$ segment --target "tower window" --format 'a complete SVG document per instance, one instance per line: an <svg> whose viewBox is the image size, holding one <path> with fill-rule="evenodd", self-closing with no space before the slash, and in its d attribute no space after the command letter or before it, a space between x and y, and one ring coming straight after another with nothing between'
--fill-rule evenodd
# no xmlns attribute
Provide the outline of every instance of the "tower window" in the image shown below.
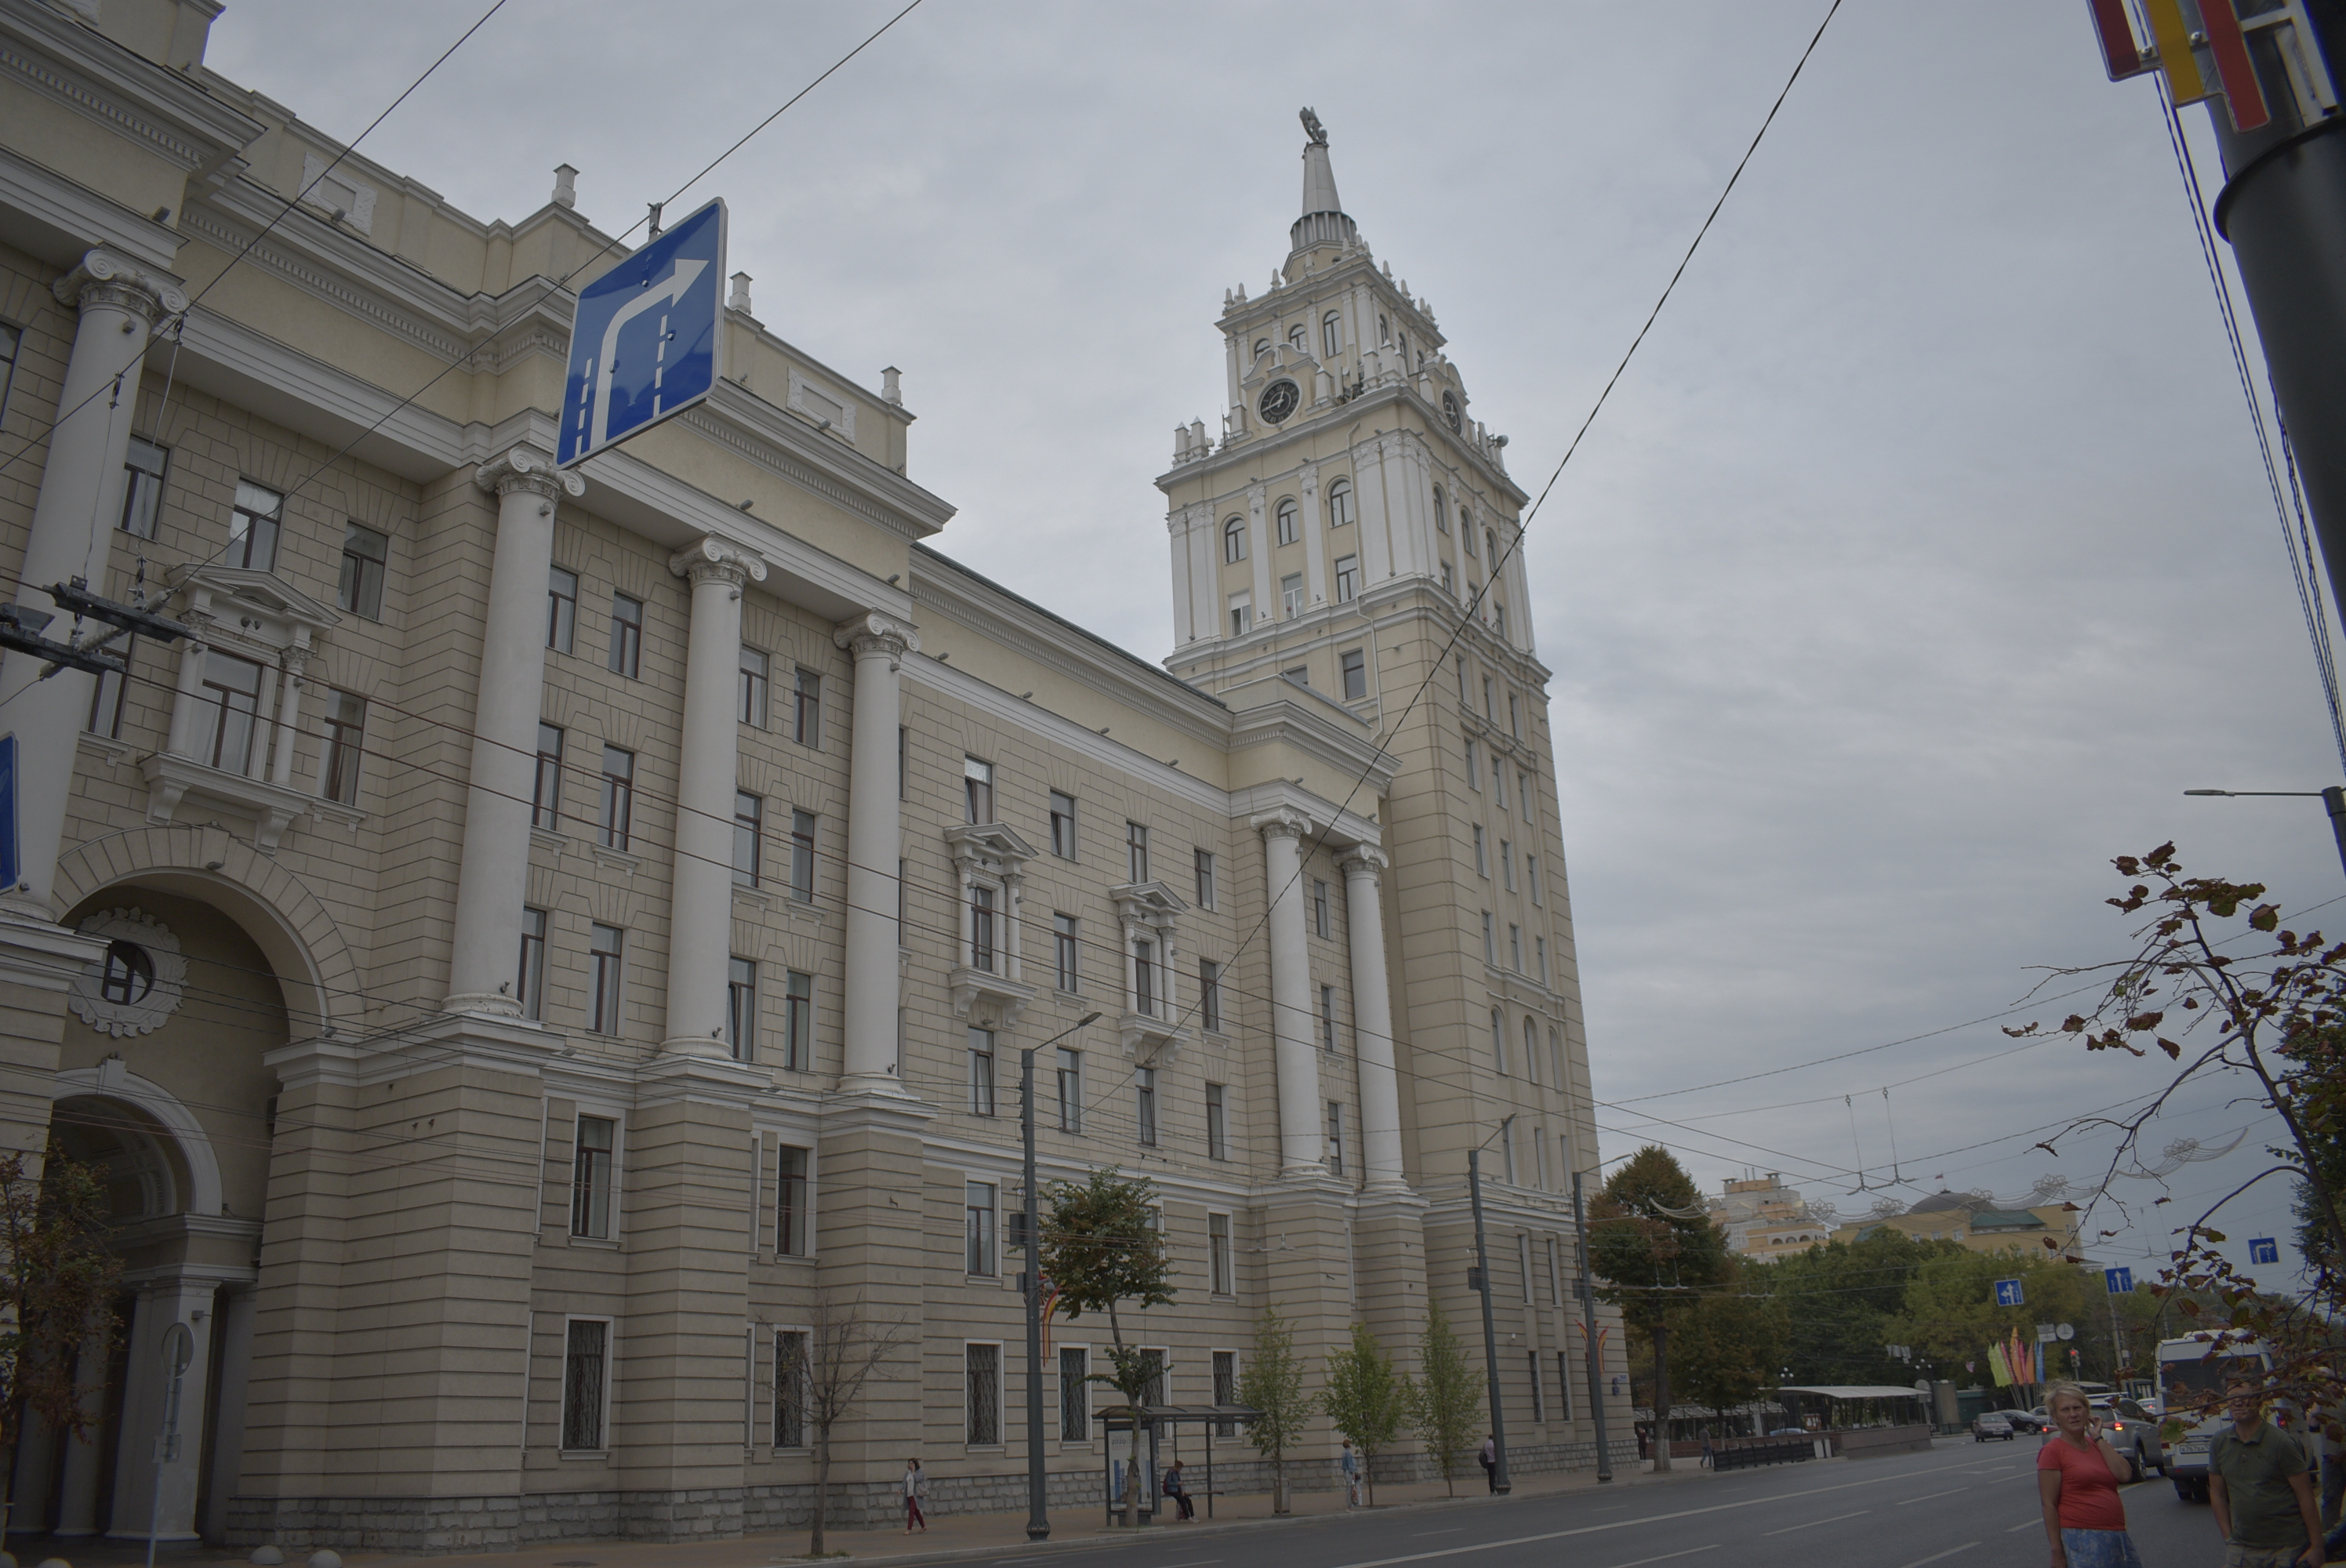
<svg viewBox="0 0 2346 1568"><path fill-rule="evenodd" d="M1343 652L1340 657L1343 697L1347 701L1362 700L1368 696L1363 650L1355 649Z"/></svg>
<svg viewBox="0 0 2346 1568"><path fill-rule="evenodd" d="M1504 1021L1502 1010L1493 1008L1490 1016L1494 1069L1503 1076L1507 1072Z"/></svg>
<svg viewBox="0 0 2346 1568"><path fill-rule="evenodd" d="M1285 545L1296 544L1299 536L1297 504L1291 498L1280 500L1276 512L1277 539L1279 545Z"/></svg>
<svg viewBox="0 0 2346 1568"><path fill-rule="evenodd" d="M1332 482L1329 488L1329 502L1330 524L1331 528L1340 528L1350 524L1353 521L1352 490L1349 481L1340 478Z"/></svg>
<svg viewBox="0 0 2346 1568"><path fill-rule="evenodd" d="M1358 555L1347 555L1338 558L1335 564L1335 597L1339 603L1349 602L1356 597L1359 590Z"/></svg>
<svg viewBox="0 0 2346 1568"><path fill-rule="evenodd" d="M1389 344L1392 341L1388 315L1381 313L1378 318L1379 336L1380 345Z"/></svg>
<svg viewBox="0 0 2346 1568"><path fill-rule="evenodd" d="M1324 315L1321 322L1323 356L1331 359L1340 352L1341 346L1341 335L1340 313L1331 310Z"/></svg>
<svg viewBox="0 0 2346 1568"><path fill-rule="evenodd" d="M1289 619L1295 619L1303 613L1305 594L1304 575L1299 573L1283 575L1280 585L1283 616Z"/></svg>
<svg viewBox="0 0 2346 1568"><path fill-rule="evenodd" d="M1300 352L1305 351L1308 334L1304 326L1300 322L1291 327L1288 335L1288 340L1290 346Z"/></svg>
<svg viewBox="0 0 2346 1568"><path fill-rule="evenodd" d="M1234 564L1247 559L1245 523L1240 517L1233 516L1226 522L1223 532L1226 563Z"/></svg>
<svg viewBox="0 0 2346 1568"><path fill-rule="evenodd" d="M1462 503L1459 511L1461 535L1466 554L1471 557L1477 554L1474 530L1471 521L1471 515Z"/></svg>
<svg viewBox="0 0 2346 1568"><path fill-rule="evenodd" d="M1484 532L1487 558L1491 561L1495 570L1500 559L1496 546L1494 532L1487 526Z"/></svg>
<svg viewBox="0 0 2346 1568"><path fill-rule="evenodd" d="M1253 351L1254 357L1258 359L1269 352L1271 346L1271 340L1265 338L1255 341Z"/></svg>
<svg viewBox="0 0 2346 1568"><path fill-rule="evenodd" d="M1452 564L1446 560L1440 563L1439 571L1439 578L1441 586L1445 593L1454 593L1454 571Z"/></svg>
<svg viewBox="0 0 2346 1568"><path fill-rule="evenodd" d="M1229 611L1231 636L1244 636L1250 629L1251 618L1250 593L1240 592L1230 596Z"/></svg>
<svg viewBox="0 0 2346 1568"><path fill-rule="evenodd" d="M1433 510L1437 531L1446 535L1449 531L1449 524L1443 489L1439 484L1433 486Z"/></svg>

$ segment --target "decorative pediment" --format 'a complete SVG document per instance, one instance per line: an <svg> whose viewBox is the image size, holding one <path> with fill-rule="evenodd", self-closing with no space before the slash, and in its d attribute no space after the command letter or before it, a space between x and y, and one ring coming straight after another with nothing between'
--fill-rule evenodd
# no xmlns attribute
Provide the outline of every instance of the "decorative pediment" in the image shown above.
<svg viewBox="0 0 2346 1568"><path fill-rule="evenodd" d="M1188 906L1159 881L1119 885L1110 889L1107 893L1122 921L1164 929L1170 928L1180 915L1188 912Z"/></svg>
<svg viewBox="0 0 2346 1568"><path fill-rule="evenodd" d="M1019 876L1025 864L1035 857L1035 851L1007 827L998 823L957 826L947 830L944 835L954 864L961 870L999 878Z"/></svg>
<svg viewBox="0 0 2346 1568"><path fill-rule="evenodd" d="M185 593L189 616L206 619L252 642L280 648L311 644L318 635L339 624L340 615L268 572L203 563L172 568L166 575Z"/></svg>

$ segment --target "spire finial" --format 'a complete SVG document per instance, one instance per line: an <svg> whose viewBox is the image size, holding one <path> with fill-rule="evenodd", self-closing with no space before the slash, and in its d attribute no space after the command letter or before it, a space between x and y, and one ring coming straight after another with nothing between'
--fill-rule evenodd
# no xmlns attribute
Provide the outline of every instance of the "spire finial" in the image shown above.
<svg viewBox="0 0 2346 1568"><path fill-rule="evenodd" d="M1290 230L1290 257L1319 245L1341 249L1358 239L1353 221L1343 213L1332 172L1326 129L1312 108L1304 107L1299 114L1308 139L1302 152L1303 174L1300 216Z"/></svg>
<svg viewBox="0 0 2346 1568"><path fill-rule="evenodd" d="M1325 129L1312 107L1305 107L1300 110L1300 118L1306 131L1308 138L1314 145L1326 148L1329 139Z"/></svg>

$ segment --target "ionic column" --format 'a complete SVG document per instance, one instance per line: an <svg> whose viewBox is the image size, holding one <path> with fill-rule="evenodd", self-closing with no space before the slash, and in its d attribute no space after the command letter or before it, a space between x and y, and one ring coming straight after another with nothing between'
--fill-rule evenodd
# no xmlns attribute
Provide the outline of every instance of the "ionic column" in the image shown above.
<svg viewBox="0 0 2346 1568"><path fill-rule="evenodd" d="M738 774L738 722L735 707L740 661L741 595L746 582L765 580L766 564L758 555L711 536L670 559L670 570L691 583L677 820L675 830L664 1051L719 1057L730 1054L723 1040L731 932L731 839Z"/></svg>
<svg viewBox="0 0 2346 1568"><path fill-rule="evenodd" d="M86 575L94 590L104 593L137 400L140 362L158 319L187 307L186 296L172 280L141 272L133 260L94 249L51 289L56 300L80 313L35 504L15 603L55 616L46 634L55 641L70 636L73 617L55 605L45 586ZM44 682L39 657L12 650L0 661L0 728L17 735L16 779L21 891L0 889L0 895L45 922L51 918L48 904L77 753L72 742L88 714L96 676L66 669Z"/></svg>
<svg viewBox="0 0 2346 1568"><path fill-rule="evenodd" d="M1380 849L1363 843L1345 852L1338 863L1346 881L1351 975L1363 1137L1365 1182L1369 1190L1404 1188L1398 1087L1381 901L1381 877L1390 860Z"/></svg>
<svg viewBox="0 0 2346 1568"><path fill-rule="evenodd" d="M304 687L304 672L311 649L297 644L287 647L280 656L283 667L283 694L279 708L273 753L270 775L270 782L280 787L290 787L300 720L301 699Z"/></svg>
<svg viewBox="0 0 2346 1568"><path fill-rule="evenodd" d="M836 627L833 641L852 653L854 673L852 728L843 998L845 1036L842 1088L902 1095L896 1059L900 974L895 911L899 904L895 868L902 848L896 770L901 659L920 646L913 628L873 611Z"/></svg>
<svg viewBox="0 0 2346 1568"><path fill-rule="evenodd" d="M514 993L529 852L529 820L543 693L546 610L553 521L559 498L583 494L584 480L558 470L544 454L519 446L478 469L474 484L498 497L498 520L480 669L475 726L453 937L448 1010L520 1017L521 1003Z"/></svg>
<svg viewBox="0 0 2346 1568"><path fill-rule="evenodd" d="M1272 1013L1282 1175L1324 1175L1319 1065L1311 1031L1313 1020L1300 871L1300 841L1311 825L1300 814L1282 810L1254 817L1250 823L1263 837L1268 896Z"/></svg>

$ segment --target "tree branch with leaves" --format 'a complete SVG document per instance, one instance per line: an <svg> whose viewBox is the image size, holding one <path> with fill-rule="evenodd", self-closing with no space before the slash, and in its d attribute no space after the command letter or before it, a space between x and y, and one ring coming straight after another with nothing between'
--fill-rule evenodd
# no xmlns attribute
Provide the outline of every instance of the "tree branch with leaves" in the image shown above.
<svg viewBox="0 0 2346 1568"><path fill-rule="evenodd" d="M96 1431L102 1385L79 1381L81 1368L106 1366L116 1329L110 1305L119 1284L120 1264L109 1248L111 1207L101 1171L66 1157L53 1143L38 1167L22 1153L0 1154L0 1453L15 1455L27 1421L48 1432L86 1440ZM0 1478L0 1532L4 1532L13 1501L13 1486Z"/></svg>
<svg viewBox="0 0 2346 1568"><path fill-rule="evenodd" d="M1409 1379L1398 1371L1365 1323L1352 1324L1349 1345L1328 1358L1326 1379L1319 1404L1338 1432L1352 1440L1359 1452L1371 1505L1374 1504L1373 1463L1376 1453L1389 1448L1401 1430L1414 1400Z"/></svg>
<svg viewBox="0 0 2346 1568"><path fill-rule="evenodd" d="M1127 1177L1109 1167L1093 1171L1085 1182L1056 1181L1048 1188L1049 1213L1041 1240L1039 1269L1058 1290L1055 1313L1074 1321L1087 1310L1106 1313L1111 1328L1110 1373L1091 1375L1090 1380L1114 1388L1135 1413L1123 1503L1123 1524L1136 1523L1140 1481L1140 1410L1149 1387L1167 1369L1160 1358L1126 1345L1118 1308L1120 1302L1144 1308L1172 1303L1171 1256L1161 1229L1155 1183L1145 1177Z"/></svg>

